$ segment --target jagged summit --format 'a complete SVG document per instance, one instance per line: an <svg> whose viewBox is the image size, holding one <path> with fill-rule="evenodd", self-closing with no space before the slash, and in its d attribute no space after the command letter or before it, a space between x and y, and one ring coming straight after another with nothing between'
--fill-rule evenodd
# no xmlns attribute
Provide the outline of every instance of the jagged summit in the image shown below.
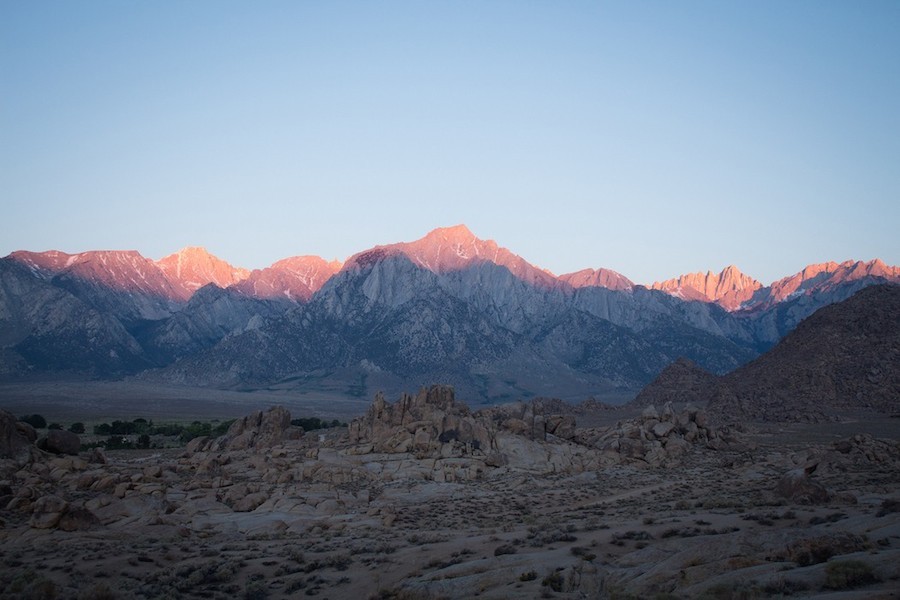
<svg viewBox="0 0 900 600"><path fill-rule="evenodd" d="M808 265L798 273L779 280L765 287L758 281L744 274L735 265L730 265L717 274L710 271L686 274L666 281L653 283L651 289L660 290L682 299L715 303L730 311L742 309L753 309L766 308L805 293L828 290L841 285L866 279L880 279L895 283L900 282L900 268L887 265L879 258L867 262L848 260L841 263L829 262Z"/></svg>
<svg viewBox="0 0 900 600"><path fill-rule="evenodd" d="M250 272L246 269L237 268L208 252L205 248L196 246L185 248L160 260L156 263L168 279L183 290L183 297L189 298L191 294L200 288L211 283L223 288L230 286L247 278Z"/></svg>
<svg viewBox="0 0 900 600"><path fill-rule="evenodd" d="M769 305L783 301L795 294L799 294L814 287L826 288L867 277L873 277L882 278L890 282L900 282L900 267L887 266L881 259L875 259L867 262L848 260L841 263L828 262L809 265L797 273L774 282L770 287L771 290L764 304Z"/></svg>
<svg viewBox="0 0 900 600"><path fill-rule="evenodd" d="M728 310L737 310L742 304L751 299L756 291L763 287L760 282L744 274L735 265L730 265L717 274L709 270L705 273L699 272L682 275L674 279L653 283L651 289L664 291L670 294L683 299L717 303Z"/></svg>

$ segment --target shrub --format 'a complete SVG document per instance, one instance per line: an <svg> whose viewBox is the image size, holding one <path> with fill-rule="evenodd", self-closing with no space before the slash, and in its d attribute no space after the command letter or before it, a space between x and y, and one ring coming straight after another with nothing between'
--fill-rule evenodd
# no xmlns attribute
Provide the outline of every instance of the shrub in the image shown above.
<svg viewBox="0 0 900 600"><path fill-rule="evenodd" d="M779 579L768 583L763 586L762 591L766 597L772 597L790 595L795 593L809 590L809 585L804 581L785 579Z"/></svg>
<svg viewBox="0 0 900 600"><path fill-rule="evenodd" d="M137 427L135 423L131 422L125 422L117 420L112 422L109 433L119 435L130 435L137 432Z"/></svg>
<svg viewBox="0 0 900 600"><path fill-rule="evenodd" d="M514 545L508 544L506 545L502 545L496 548L494 552L494 556L499 556L507 554L516 554L517 550Z"/></svg>
<svg viewBox="0 0 900 600"><path fill-rule="evenodd" d="M291 425L301 427L306 431L345 426L347 425L334 418L331 422L315 417L309 417L307 418L299 418L291 420Z"/></svg>
<svg viewBox="0 0 900 600"><path fill-rule="evenodd" d="M180 433L180 440L182 443L186 443L197 437L210 436L212 429L210 423L202 423L199 421L194 421Z"/></svg>
<svg viewBox="0 0 900 600"><path fill-rule="evenodd" d="M570 551L573 555L587 561L591 561L596 558L596 554L592 552L589 548L581 546L575 546L570 549Z"/></svg>
<svg viewBox="0 0 900 600"><path fill-rule="evenodd" d="M164 424L162 425L151 425L148 432L152 435L177 436L181 434L185 429L183 425L177 424Z"/></svg>
<svg viewBox="0 0 900 600"><path fill-rule="evenodd" d="M252 581L246 585L243 596L245 600L263 600L268 597L268 591L262 581Z"/></svg>
<svg viewBox="0 0 900 600"><path fill-rule="evenodd" d="M69 430L70 432L78 434L85 434L85 427L84 423L80 422L75 422L70 425Z"/></svg>
<svg viewBox="0 0 900 600"><path fill-rule="evenodd" d="M868 564L858 560L845 560L843 561L838 561L827 564L825 568L825 587L829 589L840 590L849 589L874 582L878 580L872 569Z"/></svg>
<svg viewBox="0 0 900 600"><path fill-rule="evenodd" d="M562 575L558 571L552 573L544 578L542 581L542 586L547 587L556 592L561 592L563 587L564 580Z"/></svg>
<svg viewBox="0 0 900 600"><path fill-rule="evenodd" d="M110 435L105 442L105 448L110 449L133 449L135 446L129 439L120 435Z"/></svg>
<svg viewBox="0 0 900 600"><path fill-rule="evenodd" d="M878 518L894 512L900 512L900 499L894 498L882 500L883 501L877 514Z"/></svg>
<svg viewBox="0 0 900 600"><path fill-rule="evenodd" d="M227 420L220 423L215 427L211 431L211 437L219 437L225 434L233 423L234 423L235 419L230 419L232 420Z"/></svg>
<svg viewBox="0 0 900 600"><path fill-rule="evenodd" d="M393 589L380 589L377 594L369 596L369 600L430 600L434 597L428 592L423 590L416 590L401 588L395 588Z"/></svg>
<svg viewBox="0 0 900 600"><path fill-rule="evenodd" d="M31 415L27 415L20 418L20 421L24 422L30 425L36 429L43 429L47 427L47 421L43 416L36 414Z"/></svg>
<svg viewBox="0 0 900 600"><path fill-rule="evenodd" d="M107 583L98 583L90 587L81 591L78 596L78 600L115 600L117 597Z"/></svg>
<svg viewBox="0 0 900 600"><path fill-rule="evenodd" d="M847 533L837 533L829 535L797 540L787 545L785 558L795 562L802 567L826 562L830 557L865 550L868 546L867 538Z"/></svg>
<svg viewBox="0 0 900 600"><path fill-rule="evenodd" d="M53 422L55 423L51 423L46 427L50 430L62 430L63 428L61 424L57 423Z"/></svg>

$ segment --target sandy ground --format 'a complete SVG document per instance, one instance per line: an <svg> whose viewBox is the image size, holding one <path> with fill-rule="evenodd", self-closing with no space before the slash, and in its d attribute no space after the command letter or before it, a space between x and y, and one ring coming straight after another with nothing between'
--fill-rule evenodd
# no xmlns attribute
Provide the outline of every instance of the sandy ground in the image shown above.
<svg viewBox="0 0 900 600"><path fill-rule="evenodd" d="M139 417L159 421L184 421L234 418L275 405L285 406L297 417L309 416L346 421L366 411L371 399L319 392L305 392L274 390L259 390L247 392L167 385L134 381L111 382L91 381L42 382L0 383L0 407L16 415L41 414L60 422L87 421L131 420Z"/></svg>
<svg viewBox="0 0 900 600"><path fill-rule="evenodd" d="M89 464L86 457L48 459L37 466L2 471L8 494L0 505L0 597L7 598L473 598L752 598L777 597L900 598L900 511L900 473L898 462L878 449L897 445L897 423L884 419L866 419L844 424L751 427L746 437L752 450L730 451L694 448L679 467L659 468L624 463L581 473L496 468L471 481L437 482L400 470L387 475L399 457L375 458L383 469L378 477L322 475L347 450L339 432L309 433L302 439L274 450L225 456L189 455L182 450L109 452L107 465ZM795 503L773 492L784 473L816 456L823 459L813 478L832 492L831 500L817 505ZM35 504L48 493L92 510L99 520L73 530L34 527ZM863 444L855 454L839 455L832 450L833 441L862 432L891 439L887 444ZM255 510L234 509L256 490L268 490Z"/></svg>

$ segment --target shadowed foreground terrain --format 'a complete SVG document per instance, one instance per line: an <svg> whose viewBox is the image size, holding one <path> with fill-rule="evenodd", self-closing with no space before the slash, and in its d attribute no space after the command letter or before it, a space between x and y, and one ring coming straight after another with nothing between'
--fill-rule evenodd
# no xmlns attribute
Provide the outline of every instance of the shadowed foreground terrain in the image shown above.
<svg viewBox="0 0 900 600"><path fill-rule="evenodd" d="M237 420L223 438L197 438L184 449L56 454L38 450L27 428L3 412L0 469L0 596L59 598L272 598L299 596L326 598L549 598L826 596L833 593L843 598L894 598L900 591L900 447L896 438L877 438L897 428L863 414L854 423L716 426L697 408L651 407L630 418L600 406L572 407L552 400L473 411L455 399L451 389L435 387L390 403L378 396L367 413L342 431L306 432L290 425L290 413L279 407ZM577 422L610 423L584 429Z"/></svg>

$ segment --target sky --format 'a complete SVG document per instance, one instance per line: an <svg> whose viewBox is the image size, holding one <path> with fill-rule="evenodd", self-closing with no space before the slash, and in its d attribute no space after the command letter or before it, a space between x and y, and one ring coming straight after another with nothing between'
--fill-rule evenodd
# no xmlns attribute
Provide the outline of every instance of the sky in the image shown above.
<svg viewBox="0 0 900 600"><path fill-rule="evenodd" d="M291 2L36 0L0 2L0 257L16 250L134 249L154 259L196 244L239 267L261 268L288 256L314 254L341 260L375 245L418 239L436 227L460 224L557 274L604 266L645 285L689 272L719 270L731 264L767 284L819 261L878 258L900 265L900 3L893 0L614 2L539 1Z"/></svg>

